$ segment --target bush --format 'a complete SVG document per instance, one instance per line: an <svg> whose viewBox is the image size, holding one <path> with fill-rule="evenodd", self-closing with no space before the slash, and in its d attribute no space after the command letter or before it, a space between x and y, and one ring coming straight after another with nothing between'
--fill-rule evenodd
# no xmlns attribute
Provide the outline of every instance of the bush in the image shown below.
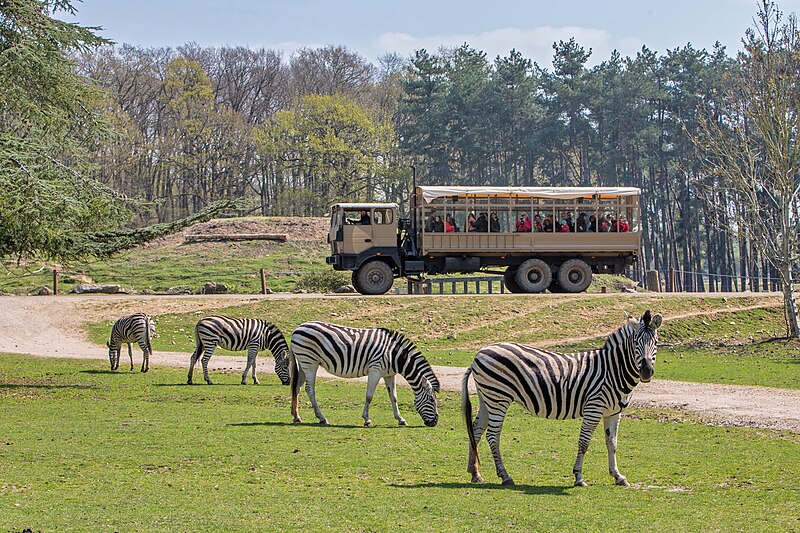
<svg viewBox="0 0 800 533"><path fill-rule="evenodd" d="M322 292L320 293L332 292L344 285L351 283L351 274L348 272L343 272L331 270L321 270L303 273L296 286L309 292Z"/></svg>

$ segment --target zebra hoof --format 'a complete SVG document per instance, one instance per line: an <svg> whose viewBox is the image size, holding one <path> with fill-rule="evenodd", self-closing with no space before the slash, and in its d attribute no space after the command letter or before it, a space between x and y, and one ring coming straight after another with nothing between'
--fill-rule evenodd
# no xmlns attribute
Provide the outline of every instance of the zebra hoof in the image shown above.
<svg viewBox="0 0 800 533"><path fill-rule="evenodd" d="M576 481L574 484L575 487L585 487L589 485L583 480L578 480L580 481Z"/></svg>
<svg viewBox="0 0 800 533"><path fill-rule="evenodd" d="M502 485L507 486L511 486L516 485L511 477L507 478L502 481Z"/></svg>
<svg viewBox="0 0 800 533"><path fill-rule="evenodd" d="M402 419L401 418L398 422L398 425L401 426L407 426L407 424L406 420Z"/></svg>
<svg viewBox="0 0 800 533"><path fill-rule="evenodd" d="M246 380L242 380L241 383L241 385L245 385L247 384Z"/></svg>
<svg viewBox="0 0 800 533"><path fill-rule="evenodd" d="M193 382L190 378L188 381L187 379L187 384L190 385L194 384L193 383Z"/></svg>
<svg viewBox="0 0 800 533"><path fill-rule="evenodd" d="M254 379L253 384L256 385L260 385L260 382L259 381Z"/></svg>
<svg viewBox="0 0 800 533"><path fill-rule="evenodd" d="M616 486L629 487L631 486L625 477L621 477L615 481Z"/></svg>
<svg viewBox="0 0 800 533"><path fill-rule="evenodd" d="M477 474L473 474L471 481L471 483L484 483L484 480L481 475Z"/></svg>
<svg viewBox="0 0 800 533"><path fill-rule="evenodd" d="M319 421L319 423L320 425L329 426L330 424L328 420L327 419L323 419Z"/></svg>
<svg viewBox="0 0 800 533"><path fill-rule="evenodd" d="M302 423L302 419L299 417L295 417L293 421L294 424L298 424Z"/></svg>
<svg viewBox="0 0 800 533"><path fill-rule="evenodd" d="M374 427L374 426L371 420L369 420L364 422L364 427Z"/></svg>

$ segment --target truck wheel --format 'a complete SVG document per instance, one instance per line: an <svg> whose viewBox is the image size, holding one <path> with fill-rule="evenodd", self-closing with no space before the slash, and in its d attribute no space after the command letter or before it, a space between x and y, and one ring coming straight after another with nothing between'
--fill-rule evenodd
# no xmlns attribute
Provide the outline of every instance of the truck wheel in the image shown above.
<svg viewBox="0 0 800 533"><path fill-rule="evenodd" d="M566 261L559 267L557 278L560 285L565 292L574 293L584 292L590 285L592 278L592 273L591 268L585 261L578 259L571 259Z"/></svg>
<svg viewBox="0 0 800 533"><path fill-rule="evenodd" d="M503 276L504 278L504 283L507 291L511 293L521 293L522 291L515 279L516 275L516 270L509 266Z"/></svg>
<svg viewBox="0 0 800 533"><path fill-rule="evenodd" d="M354 286L361 294L370 295L378 295L386 293L392 286L394 279L392 269L384 262L377 260L373 260L362 265L353 275Z"/></svg>
<svg viewBox="0 0 800 533"><path fill-rule="evenodd" d="M549 266L542 259L529 259L522 263L518 268L515 277L516 282L521 291L527 293L540 293L545 291L548 287L552 279L552 273Z"/></svg>

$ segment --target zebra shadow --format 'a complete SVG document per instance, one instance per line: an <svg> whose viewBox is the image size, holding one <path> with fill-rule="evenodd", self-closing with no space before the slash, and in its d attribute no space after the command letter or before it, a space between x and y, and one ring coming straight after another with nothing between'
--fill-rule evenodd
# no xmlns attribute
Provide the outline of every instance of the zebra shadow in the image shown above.
<svg viewBox="0 0 800 533"><path fill-rule="evenodd" d="M267 421L265 422L251 422L231 423L227 424L228 426L239 427L290 427L319 428L325 430L335 429L339 428L344 429L361 429L367 431L385 430L390 429L394 430L398 428L394 426L381 426L365 427L364 425L338 424L324 425L316 423L303 423L297 424L293 422L285 422ZM414 426L403 427L402 430L406 431L413 428ZM420 429L425 429L424 426L420 426Z"/></svg>
<svg viewBox="0 0 800 533"><path fill-rule="evenodd" d="M499 483L478 483L456 482L440 482L437 483L397 484L390 484L391 487L404 489L419 488L459 489L516 491L531 495L541 495L570 496L569 489L573 486L542 486L518 484L512 485L503 485Z"/></svg>
<svg viewBox="0 0 800 533"><path fill-rule="evenodd" d="M83 370L79 371L80 373L91 374L115 374L128 373L132 373L133 371L126 370L122 371L100 370L94 369L90 369L88 370Z"/></svg>

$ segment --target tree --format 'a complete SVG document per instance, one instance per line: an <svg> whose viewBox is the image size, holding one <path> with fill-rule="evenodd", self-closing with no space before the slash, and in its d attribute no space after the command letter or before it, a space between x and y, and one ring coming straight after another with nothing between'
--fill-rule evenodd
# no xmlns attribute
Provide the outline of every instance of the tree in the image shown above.
<svg viewBox="0 0 800 533"><path fill-rule="evenodd" d="M83 52L106 43L94 30L54 19L51 15L58 11L75 12L69 0L16 0L12 2L0 2L0 257L70 260L92 256L104 256L178 229L189 221L136 230L117 229L131 217L131 201L92 178L87 154L114 136L106 114L110 103L106 94L76 72L67 54Z"/></svg>
<svg viewBox="0 0 800 533"><path fill-rule="evenodd" d="M736 77L719 108L707 109L695 138L698 147L703 153L707 172L716 177L715 188L725 191L728 202L718 205L717 214L730 219L729 229L747 235L763 257L767 258L779 276L783 291L788 331L790 338L800 337L793 286L795 279L792 267L800 257L800 136L800 34L794 14L785 18L773 2L762 0L756 20L756 27L748 29L743 41L744 50L739 57L741 73Z"/></svg>

